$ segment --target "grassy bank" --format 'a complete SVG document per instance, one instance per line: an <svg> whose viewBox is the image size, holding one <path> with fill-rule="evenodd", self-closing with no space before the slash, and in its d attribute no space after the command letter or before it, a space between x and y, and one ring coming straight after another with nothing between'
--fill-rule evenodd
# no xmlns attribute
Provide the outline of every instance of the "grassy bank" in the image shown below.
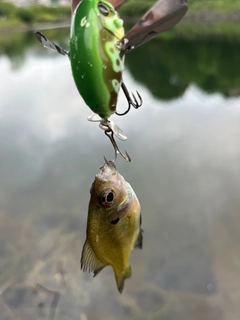
<svg viewBox="0 0 240 320"><path fill-rule="evenodd" d="M240 11L240 1L232 0L189 0L189 7L188 14L198 13L211 10L216 12L220 14L223 13L228 13L233 12ZM126 16L135 16L138 14L144 14L157 0L127 0L121 8L120 12Z"/></svg>
<svg viewBox="0 0 240 320"><path fill-rule="evenodd" d="M240 42L240 23L236 24L235 22L228 21L224 22L202 23L198 22L190 23L184 23L180 24L177 28L171 30L167 33L163 34L162 37L167 39L170 38L183 38L187 40L199 39L203 39L216 40L221 39L229 41Z"/></svg>
<svg viewBox="0 0 240 320"><path fill-rule="evenodd" d="M63 21L69 19L70 21L71 11L69 6L48 7L41 5L32 6L28 7L18 7L10 3L1 3L0 10L0 28L15 26L19 25L26 24L30 25L36 23L43 23L50 22Z"/></svg>
<svg viewBox="0 0 240 320"><path fill-rule="evenodd" d="M165 38L181 37L187 39L193 39L198 37L211 38L224 38L240 40L240 1L232 0L225 1L221 0L190 0L188 13L184 19L177 27L162 35ZM69 6L48 7L44 6L17 7L10 3L1 3L0 10L0 31L10 30L14 27L30 26L41 23L48 23L64 21L70 21L71 17L71 11ZM126 0L120 10L120 15L125 21L126 29L132 26L156 1L154 0Z"/></svg>
<svg viewBox="0 0 240 320"><path fill-rule="evenodd" d="M240 41L240 1L232 0L224 1L226 0L189 0L189 8L187 14L178 26L160 36L164 38L173 38L178 37L186 39L207 38L213 39L224 38L230 40ZM138 0L137 5L135 0L127 0L125 4L121 8L121 14L125 19L125 26L129 27L139 19L156 1L154 0Z"/></svg>

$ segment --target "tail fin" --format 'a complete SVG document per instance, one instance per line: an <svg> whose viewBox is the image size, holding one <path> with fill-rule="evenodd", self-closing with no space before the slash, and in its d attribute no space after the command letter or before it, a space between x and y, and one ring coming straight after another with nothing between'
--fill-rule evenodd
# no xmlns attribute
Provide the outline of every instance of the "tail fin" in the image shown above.
<svg viewBox="0 0 240 320"><path fill-rule="evenodd" d="M129 265L125 270L119 273L115 272L115 276L118 289L121 294L122 292L124 287L124 283L125 279L130 278L131 276L131 266Z"/></svg>

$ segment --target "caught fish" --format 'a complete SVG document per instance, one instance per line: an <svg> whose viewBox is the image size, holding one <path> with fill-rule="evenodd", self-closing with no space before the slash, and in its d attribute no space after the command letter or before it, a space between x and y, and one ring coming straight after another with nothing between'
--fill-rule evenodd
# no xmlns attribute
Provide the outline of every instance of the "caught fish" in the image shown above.
<svg viewBox="0 0 240 320"><path fill-rule="evenodd" d="M81 262L81 269L84 271L92 271L95 277L105 266L110 266L113 268L119 292L122 292L125 279L131 277L131 267L129 264L129 259L130 253L133 248L142 248L142 235L141 222L140 205L136 195L129 183L120 175L113 161L107 161L100 169L100 173L96 175L90 191L91 195L89 204L87 228L87 237L82 251Z"/></svg>

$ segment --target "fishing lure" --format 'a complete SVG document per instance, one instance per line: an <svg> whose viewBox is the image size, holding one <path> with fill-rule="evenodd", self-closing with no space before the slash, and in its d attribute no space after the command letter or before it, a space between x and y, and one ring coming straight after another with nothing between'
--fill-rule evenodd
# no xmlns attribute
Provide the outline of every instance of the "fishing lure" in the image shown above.
<svg viewBox="0 0 240 320"><path fill-rule="evenodd" d="M70 52L66 51L48 39L41 32L35 32L37 39L46 47L54 50L61 54L69 57L71 65L73 77L77 88L80 94L86 103L95 114L87 118L89 121L100 122L100 127L110 139L113 145L115 152L115 160L119 152L127 162L131 160L128 154L123 154L119 149L114 138L114 134L121 140L126 141L127 137L123 132L109 117L114 113L118 115L124 115L128 113L131 107L138 108L142 105L142 98L137 91L137 97L132 93L132 98L122 78L122 74L124 66L124 55L129 52L148 41L156 35L171 28L179 22L186 13L188 6L188 0L158 0L155 4L126 35L124 35L123 22L119 17L117 11L125 0L72 0L72 13L70 39ZM128 107L126 111L121 114L116 111L118 95L121 86L128 102Z"/></svg>

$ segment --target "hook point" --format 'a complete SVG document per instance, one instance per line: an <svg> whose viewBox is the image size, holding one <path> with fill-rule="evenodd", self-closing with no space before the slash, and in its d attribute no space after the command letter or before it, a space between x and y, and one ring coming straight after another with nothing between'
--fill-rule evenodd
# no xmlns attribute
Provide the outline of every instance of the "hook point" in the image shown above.
<svg viewBox="0 0 240 320"><path fill-rule="evenodd" d="M143 101L141 97L141 96L137 90L136 92L139 99L139 102L137 99L135 95L131 92L132 96L132 99L127 88L123 81L121 84L121 86L123 91L128 102L128 108L125 112L121 113L115 112L118 116L122 116L126 114L130 111L131 106L132 106L136 109L137 109L142 106Z"/></svg>

